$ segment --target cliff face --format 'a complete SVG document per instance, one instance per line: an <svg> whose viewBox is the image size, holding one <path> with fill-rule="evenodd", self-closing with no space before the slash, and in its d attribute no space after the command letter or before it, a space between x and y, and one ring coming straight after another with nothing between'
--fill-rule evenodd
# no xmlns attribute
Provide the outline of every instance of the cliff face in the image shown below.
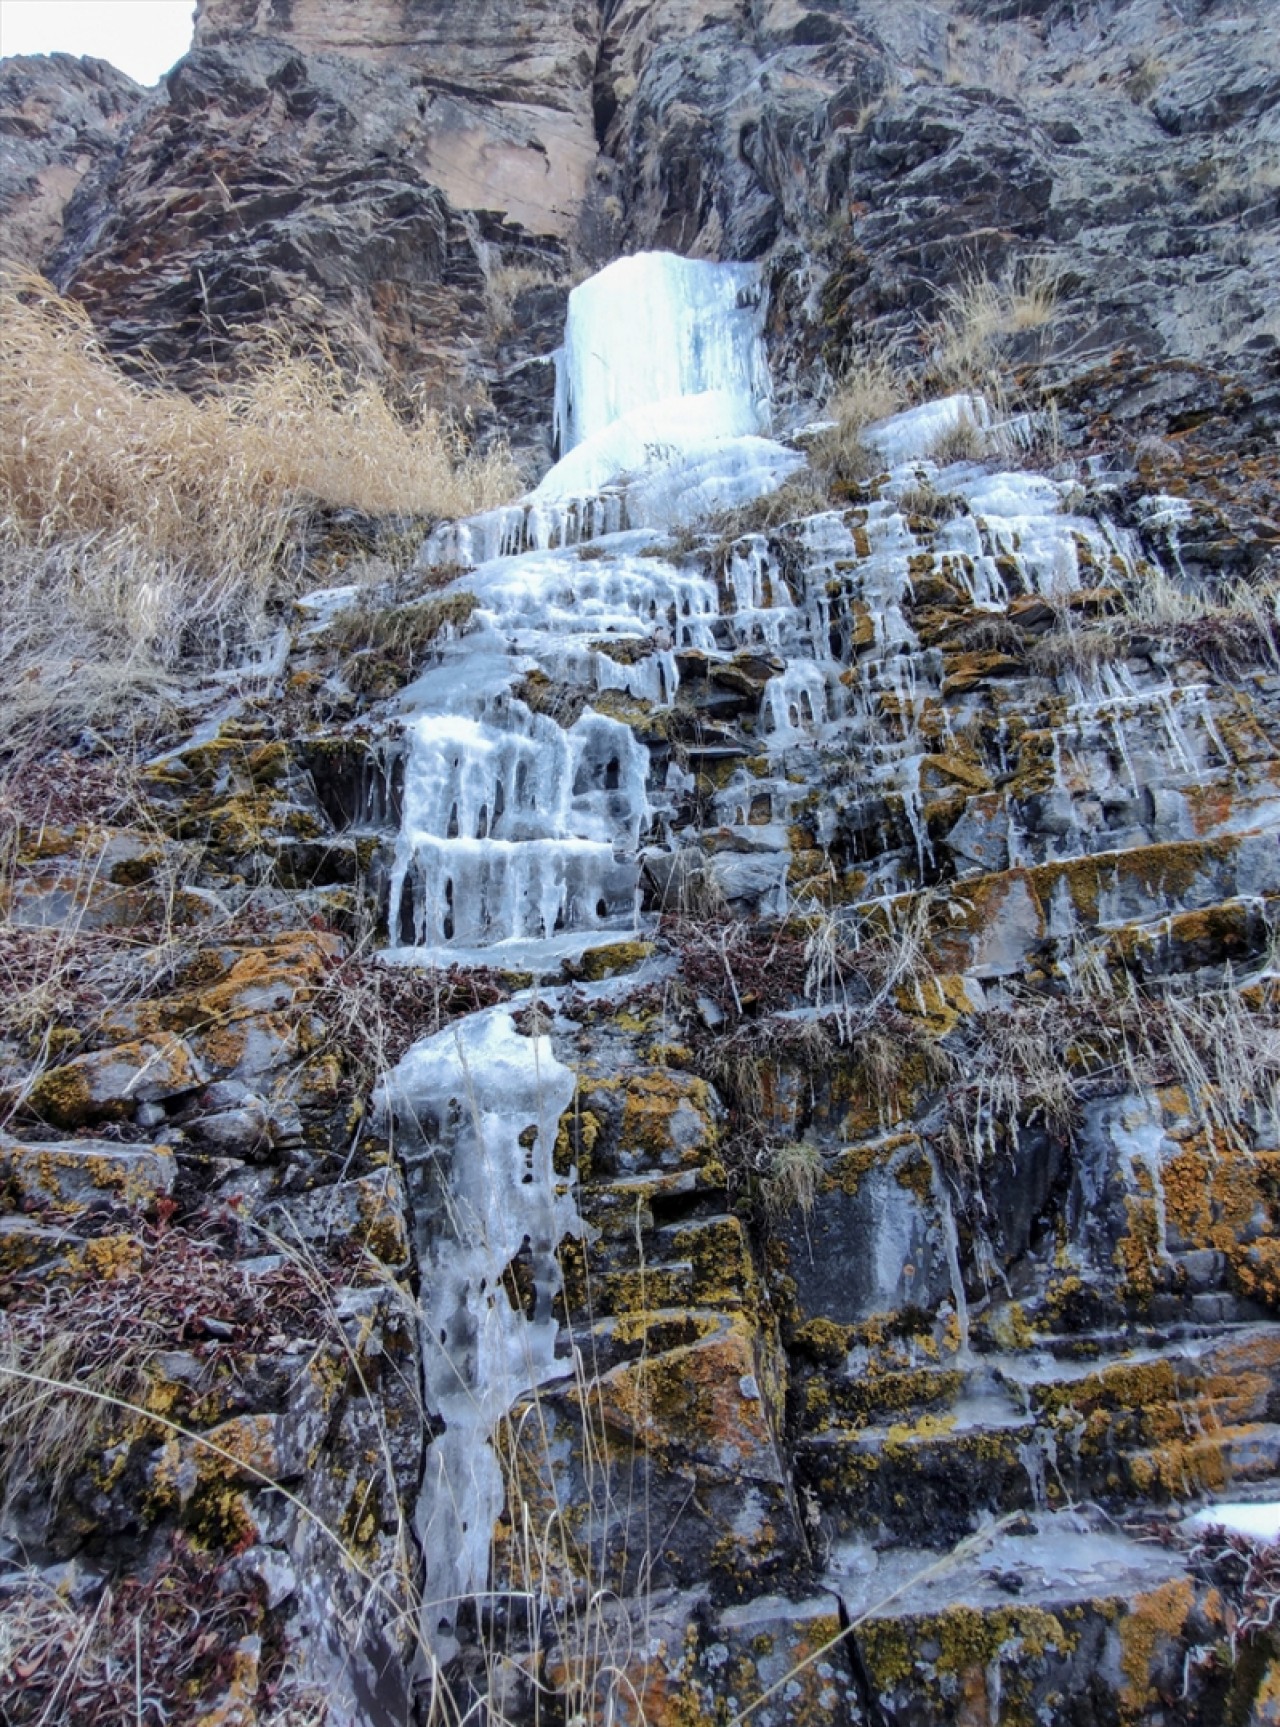
<svg viewBox="0 0 1280 1727"><path fill-rule="evenodd" d="M1027 340L1023 357L1074 375L1120 350L1141 363L1175 357L1234 371L1256 386L1273 360L1280 43L1270 6L1179 6L1140 0L1118 7L947 5L684 2L449 9L388 0L358 6L205 2L198 11L195 45L120 156L77 197L54 268L124 348L149 339L164 362L195 370L225 353L225 328L286 315L366 364L429 377L478 408L514 356L508 343L512 295L523 295L518 324L537 319L554 284L620 251L662 246L703 256L766 259L773 275L778 373L812 386L857 342L878 331L919 354L921 325L964 274L997 273L1033 253L1063 292L1051 342Z"/></svg>
<svg viewBox="0 0 1280 1727"><path fill-rule="evenodd" d="M105 161L119 145L124 131L144 99L143 90L105 61L76 59L62 54L49 57L11 57L0 63L0 255L32 268L41 269L61 236L65 206L89 170Z"/></svg>
<svg viewBox="0 0 1280 1727"><path fill-rule="evenodd" d="M673 396L757 432L763 355L788 441L705 447L642 414L601 484L545 490L461 523L337 518L296 552L311 587L261 662L171 692L163 743L124 773L128 723L27 761L2 810L14 828L0 926L19 982L58 944L53 1002L0 1040L0 1287L13 1337L38 1363L56 1321L73 1367L123 1400L49 1475L29 1409L0 1507L0 1585L21 1608L26 1721L59 1694L48 1648L92 1647L82 1694L136 1649L122 1603L148 1602L157 1691L201 1726L740 1722L832 1727L1215 1727L1280 1719L1275 1551L1186 1522L1191 1512L1274 1519L1280 1496L1280 629L1279 625L1280 51L1273 6L1071 0L625 0L572 4L202 0L191 55L134 108L93 72L47 69L68 91L10 192L34 246L124 356L147 350L187 384L233 369L272 322L508 437L540 468L553 457L551 350L567 339L583 427ZM50 253L37 167L91 158ZM754 268L625 263L566 307L570 283L610 257L655 248ZM132 995L117 976L130 943L153 956ZM220 1630L188 1651L192 1612Z"/></svg>

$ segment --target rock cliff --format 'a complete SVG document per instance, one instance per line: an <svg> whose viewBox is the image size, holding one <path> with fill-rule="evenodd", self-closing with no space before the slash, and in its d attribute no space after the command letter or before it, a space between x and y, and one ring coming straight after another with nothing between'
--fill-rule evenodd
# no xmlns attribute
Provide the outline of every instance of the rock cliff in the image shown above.
<svg viewBox="0 0 1280 1727"><path fill-rule="evenodd" d="M532 325L553 334L562 309L553 290L618 251L650 247L767 261L777 309L775 372L810 390L841 364L851 344L882 333L923 362L921 330L965 274L997 275L1032 256L1064 292L1050 339L1025 331L1016 358L1071 377L1122 352L1136 363L1196 362L1256 385L1274 372L1278 41L1270 7L1132 2L1120 7L970 5L658 3L444 10L406 3L249 5L207 0L198 9L195 48L150 102L126 146L87 181L70 208L61 247L42 254L118 343L195 371L227 356L226 332L278 317L330 338L346 357L454 389L458 402L482 410L496 388L509 421L512 360L530 357Z"/></svg>
<svg viewBox="0 0 1280 1727"><path fill-rule="evenodd" d="M521 501L459 522L330 515L293 551L299 599L259 658L175 682L140 760L126 719L60 740L5 782L4 959L20 1001L0 1043L0 1371L19 1377L0 1526L15 1721L55 1708L69 1651L85 1720L148 1717L119 1650L146 1660L156 1715L213 1726L450 1722L879 1727L1270 1723L1280 1719L1275 1541L1280 1485L1280 1021L1276 953L1280 885L1279 42L1267 5L731 0L448 6L417 0L200 0L194 49L149 97L70 64L6 191L27 246L129 361L146 352L186 386L230 376L271 324L513 441L541 483ZM84 172L53 237L44 163ZM44 67L4 70L29 112Z"/></svg>
<svg viewBox="0 0 1280 1727"><path fill-rule="evenodd" d="M42 268L61 238L66 205L86 174L114 152L145 93L107 62L57 55L50 57L10 57L0 67L0 139L4 139L0 183L0 246L5 257L35 269Z"/></svg>

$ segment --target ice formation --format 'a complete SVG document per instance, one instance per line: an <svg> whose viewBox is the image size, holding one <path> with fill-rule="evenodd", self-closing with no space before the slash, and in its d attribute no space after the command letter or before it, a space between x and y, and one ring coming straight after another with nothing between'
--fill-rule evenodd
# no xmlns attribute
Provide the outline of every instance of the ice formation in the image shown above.
<svg viewBox="0 0 1280 1727"><path fill-rule="evenodd" d="M968 424L979 432L985 432L993 424L989 405L980 397L963 393L926 402L868 426L861 436L891 467L928 456L941 438Z"/></svg>
<svg viewBox="0 0 1280 1727"><path fill-rule="evenodd" d="M504 1486L490 1438L497 1423L519 1397L564 1369L556 1357L557 1325L550 1307L559 1280L554 1248L579 1226L571 1197L556 1182L551 1160L560 1117L574 1097L575 1076L555 1059L548 1036L520 1036L509 1013L496 1010L471 1016L415 1046L394 1071L381 1101L398 1120L418 1216L429 1221L420 1249L420 1318L425 1406L446 1425L430 1448L417 1511L417 1534L430 1563L423 1612L423 1634L440 1657L448 1657L459 1604L486 1591L493 1524L502 1510ZM531 1317L512 1306L503 1276L523 1253L536 1297Z"/></svg>
<svg viewBox="0 0 1280 1727"><path fill-rule="evenodd" d="M636 928L640 847L656 816L647 788L648 756L630 727L587 705L574 716L540 711L523 677L668 706L677 696L679 653L719 651L719 599L713 583L651 554L653 534L620 532L630 507L657 521L757 493L781 479L801 458L760 437L764 376L752 269L641 257L625 261L575 292L561 365L560 409L571 465L521 505L455 526L427 544L423 558L482 555L460 584L480 602L465 633L405 695L408 754L388 913L396 954L406 961L544 963L573 947ZM429 1566L423 1637L440 1660L452 1653L457 1604L486 1590L492 1527L503 1506L503 1480L491 1439L496 1424L520 1396L569 1368L556 1354L557 1242L579 1227L568 1184L557 1186L550 1154L576 1084L543 1035L522 1036L509 1012L494 1009L415 1045L387 1082L380 1104L397 1126L419 1217L425 1404L445 1426L431 1446L416 1521ZM505 1274L519 1255L526 1263L533 1313L513 1307ZM633 498L602 490L626 469L644 470ZM593 538L603 555L585 560L574 547Z"/></svg>
<svg viewBox="0 0 1280 1727"><path fill-rule="evenodd" d="M1209 1505L1187 1519L1188 1527L1197 1531L1220 1527L1230 1532L1267 1545L1280 1540L1280 1504L1272 1502L1223 1502Z"/></svg>
<svg viewBox="0 0 1280 1727"><path fill-rule="evenodd" d="M909 411L869 431L890 472L877 497L858 510L817 513L794 528L797 555L783 562L776 537L748 532L730 548L717 581L667 548L668 524L771 489L804 458L763 436L766 393L751 269L642 256L623 260L574 292L558 373L563 460L523 503L441 530L422 552L427 563L452 555L476 563L456 584L479 602L465 630L404 695L408 752L389 904L394 954L404 962L484 962L553 972L562 954L640 929L640 863L671 865L701 765L702 824L721 830L707 866L727 895L780 914L790 905L790 827L832 755L846 766L820 822L832 825L859 799L894 801L910 838L905 848L881 847L867 860L866 897L889 896L924 876L933 858L918 791L928 751L919 720L941 692L942 654L921 644L911 626L913 583L936 573L993 613L1024 592L1063 606L1092 570L1123 566L1130 549L1091 520L1071 516L1068 489L1047 478L963 463L940 470L926 452L963 418L987 426L986 408L966 397ZM419 1184L427 1404L446 1426L432 1445L420 1517L437 1616L425 1628L439 1650L449 1645L452 1597L481 1592L503 1485L488 1436L513 1399L561 1370L550 1306L557 1286L556 1240L575 1225L569 1190L556 1190L549 1154L574 1082L543 1036L523 1037L509 1014L494 1010L417 1046L386 1088ZM1213 747L1208 718L1193 690L1137 689L1109 665L1062 678L1075 699L1061 724L1051 797L1062 800L1062 821L1039 825L1040 858L1089 849L1088 810L1072 803L1071 745L1124 729L1146 753L1115 770L1159 784L1173 761L1197 770ZM706 676L740 655L765 681L752 750L695 742L658 777L632 726L607 711L613 702L671 708L686 676ZM867 1248L889 1282L901 1275L903 1218L888 1208ZM512 1307L502 1273L527 1242L535 1296L532 1320ZM972 854L1030 861L1010 819L998 836L974 826ZM924 482L959 501L918 537L910 501Z"/></svg>
<svg viewBox="0 0 1280 1727"><path fill-rule="evenodd" d="M767 423L768 375L759 338L760 291L757 270L752 265L710 264L663 253L643 253L621 258L574 289L569 298L564 347L557 354L556 432L566 454L640 411L662 409L694 436L735 436L764 429ZM657 414L647 424L660 424Z"/></svg>

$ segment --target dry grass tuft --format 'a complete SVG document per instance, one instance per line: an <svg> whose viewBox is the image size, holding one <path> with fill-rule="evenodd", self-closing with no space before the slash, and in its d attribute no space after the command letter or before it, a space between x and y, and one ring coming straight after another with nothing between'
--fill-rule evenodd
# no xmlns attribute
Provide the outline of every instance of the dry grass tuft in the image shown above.
<svg viewBox="0 0 1280 1727"><path fill-rule="evenodd" d="M812 1212L816 1201L822 1170L821 1152L817 1146L807 1142L792 1142L773 1148L762 1185L765 1207L770 1217L777 1219L797 1211L807 1218Z"/></svg>
<svg viewBox="0 0 1280 1727"><path fill-rule="evenodd" d="M124 374L102 347L85 312L37 278L22 276L0 286L0 565L5 603L0 633L0 724L9 736L49 720L62 730L122 709L189 654L225 663L259 632L273 602L293 583L307 517L317 506L447 517L487 508L514 494L519 481L505 449L473 457L456 431L430 408L402 419L373 385L345 380L334 362L294 356L277 340L242 384L198 400Z"/></svg>
<svg viewBox="0 0 1280 1727"><path fill-rule="evenodd" d="M704 545L706 537L715 536L716 542L712 549L712 562L716 565L722 564L727 553L744 536L755 533L766 533L807 516L823 512L831 506L826 493L815 484L810 474L802 470L775 490L734 508L721 511L702 524L696 536L691 536L693 546Z"/></svg>
<svg viewBox="0 0 1280 1727"><path fill-rule="evenodd" d="M1197 658L1222 676L1236 676L1255 669L1280 670L1280 579L1266 568L1251 580L1237 580L1215 588L1183 588L1156 565L1142 565L1140 581L1133 584L1128 597L1132 624L1145 632L1167 640L1181 652Z"/></svg>
<svg viewBox="0 0 1280 1727"><path fill-rule="evenodd" d="M1052 630L1037 640L1030 649L1028 660L1033 670L1043 676L1057 678L1069 671L1088 678L1102 666L1124 659L1128 651L1127 632L1115 626L1077 628L1066 625Z"/></svg>
<svg viewBox="0 0 1280 1727"><path fill-rule="evenodd" d="M518 262L500 264L489 271L486 280L486 295L495 334L502 335L513 332L517 326L516 306L522 294L534 288L568 288L567 272L557 268L553 260L540 263Z"/></svg>
<svg viewBox="0 0 1280 1727"><path fill-rule="evenodd" d="M1062 289L1046 261L1033 257L998 280L979 269L971 269L944 293L941 315L927 334L932 378L941 388L954 389L977 387L991 394L994 380L999 380L1011 339L1031 331L1050 329L1056 318Z"/></svg>
<svg viewBox="0 0 1280 1727"><path fill-rule="evenodd" d="M981 429L971 415L966 413L934 438L928 447L927 456L941 468L955 463L981 460L988 452L988 443Z"/></svg>
<svg viewBox="0 0 1280 1727"><path fill-rule="evenodd" d="M846 369L828 401L825 412L836 424L816 437L808 447L811 466L818 481L829 489L856 486L881 469L880 457L863 441L864 428L891 415L905 405L907 394L902 374L891 353L879 348L857 357Z"/></svg>
<svg viewBox="0 0 1280 1727"><path fill-rule="evenodd" d="M906 405L907 394L901 370L890 353L883 349L875 349L860 355L847 366L827 403L827 413L842 426L860 430L871 423L888 417Z"/></svg>
<svg viewBox="0 0 1280 1727"><path fill-rule="evenodd" d="M479 602L473 594L463 591L432 595L407 605L392 607L379 605L375 596L365 596L336 616L327 633L327 641L345 660L344 674L352 688L369 696L389 695L405 685L420 667L427 650L446 632L463 630Z"/></svg>

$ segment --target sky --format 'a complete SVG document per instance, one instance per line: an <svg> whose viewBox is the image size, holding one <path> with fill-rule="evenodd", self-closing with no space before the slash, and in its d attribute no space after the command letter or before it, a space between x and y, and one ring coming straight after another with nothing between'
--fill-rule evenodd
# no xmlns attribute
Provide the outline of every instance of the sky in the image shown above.
<svg viewBox="0 0 1280 1727"><path fill-rule="evenodd" d="M194 0L0 0L0 55L64 52L107 59L142 85L153 85L187 50L191 41Z"/></svg>

